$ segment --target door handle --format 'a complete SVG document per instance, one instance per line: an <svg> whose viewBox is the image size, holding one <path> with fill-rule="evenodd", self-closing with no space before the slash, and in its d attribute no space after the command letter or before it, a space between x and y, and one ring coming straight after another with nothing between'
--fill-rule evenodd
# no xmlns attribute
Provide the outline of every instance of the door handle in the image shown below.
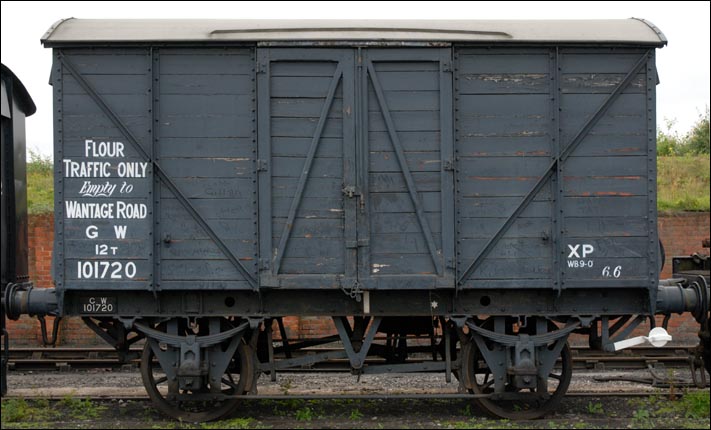
<svg viewBox="0 0 711 430"><path fill-rule="evenodd" d="M358 196L362 195L361 194L357 189L355 186L351 185L350 186L346 186L342 189L342 193L348 197L348 198L352 198Z"/></svg>
<svg viewBox="0 0 711 430"><path fill-rule="evenodd" d="M350 185L351 186L346 186L342 189L342 193L349 198L353 198L356 197L360 199L358 205L361 213L365 213L365 201L363 193L358 190L356 186Z"/></svg>

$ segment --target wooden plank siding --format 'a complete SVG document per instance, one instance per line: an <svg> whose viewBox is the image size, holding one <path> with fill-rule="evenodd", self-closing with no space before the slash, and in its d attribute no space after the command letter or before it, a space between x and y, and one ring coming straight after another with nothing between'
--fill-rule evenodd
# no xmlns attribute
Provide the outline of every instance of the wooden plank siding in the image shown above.
<svg viewBox="0 0 711 430"><path fill-rule="evenodd" d="M555 49L522 55L502 49L492 52L476 49L461 49L456 54L458 71L456 113L458 167L458 270L465 270L547 170L558 151L555 138L559 137L561 149L565 147L620 83L643 52L630 53L565 51L562 47L559 51L557 77L551 73L551 58L555 58ZM647 163L647 113L645 108L646 74L638 73L562 165L560 187L544 186L464 283L462 288L486 288L492 281L515 277L523 282L518 287L553 288L557 269L561 272L562 288L589 285L592 280L606 286L637 280L642 287L648 268L647 217L648 172ZM551 102L560 98L559 131L554 129ZM583 243L592 246L595 252L584 257L571 251ZM602 271L606 267L613 269L622 267L619 278L608 279ZM515 288L517 283L511 283L501 288ZM553 222L557 219L561 225L559 232ZM551 87L557 78L558 88Z"/></svg>

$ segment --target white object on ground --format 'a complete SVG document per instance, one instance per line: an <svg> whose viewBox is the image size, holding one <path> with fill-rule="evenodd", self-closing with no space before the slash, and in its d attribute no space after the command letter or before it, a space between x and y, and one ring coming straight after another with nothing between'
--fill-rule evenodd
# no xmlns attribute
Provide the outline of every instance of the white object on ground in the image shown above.
<svg viewBox="0 0 711 430"><path fill-rule="evenodd" d="M663 347L668 342L672 340L672 336L662 327L655 327L649 332L648 336L640 336L616 342L613 344L615 351L643 344L643 343L648 342L655 347Z"/></svg>

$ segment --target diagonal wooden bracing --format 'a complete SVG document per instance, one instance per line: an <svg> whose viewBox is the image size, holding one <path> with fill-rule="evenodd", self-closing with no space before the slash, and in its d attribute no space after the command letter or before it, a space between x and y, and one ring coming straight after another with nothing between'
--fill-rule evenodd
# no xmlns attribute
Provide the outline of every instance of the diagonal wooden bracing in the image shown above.
<svg viewBox="0 0 711 430"><path fill-rule="evenodd" d="M412 175L408 166L402 146L399 139L388 107L385 98L383 90L371 61L367 62L367 73L371 80L386 126L389 136L398 160L399 165L405 180L410 198L415 209L418 220L428 247L435 268L438 275L442 275L442 263L435 245L430 227L425 217L423 208L420 202Z"/></svg>
<svg viewBox="0 0 711 430"><path fill-rule="evenodd" d="M644 53L636 62L624 78L598 108L589 120L585 123L564 148L551 162L547 169L509 217L496 233L462 273L457 282L457 290L481 264L505 233L558 169L558 166L564 162L598 122L606 113L611 106L634 79L639 72L647 63L649 53Z"/></svg>
<svg viewBox="0 0 711 430"><path fill-rule="evenodd" d="M126 138L144 160L151 164L153 172L174 195L186 210L208 235L224 255L235 267L254 290L260 289L256 280L215 232L162 168L144 149L133 134L87 80L82 76L64 55L60 55L60 60L66 69L109 119Z"/></svg>
<svg viewBox="0 0 711 430"><path fill-rule="evenodd" d="M278 274L293 226L296 214L302 199L302 195L304 191L319 143L321 139L321 135L327 121L328 115L335 97L336 90L343 74L342 65L339 63L333 76L332 81L317 124L302 171L300 175L295 194L292 200L285 225L281 235L275 258L273 265L273 273Z"/></svg>

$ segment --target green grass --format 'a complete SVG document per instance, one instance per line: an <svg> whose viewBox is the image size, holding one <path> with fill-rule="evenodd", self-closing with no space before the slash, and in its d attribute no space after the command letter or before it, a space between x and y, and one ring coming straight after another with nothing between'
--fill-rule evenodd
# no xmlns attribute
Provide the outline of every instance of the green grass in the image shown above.
<svg viewBox="0 0 711 430"><path fill-rule="evenodd" d="M676 416L679 416L690 419L708 420L711 411L710 392L708 391L698 391L685 394L681 399L667 403L671 409L666 410L662 409L662 412L666 412Z"/></svg>
<svg viewBox="0 0 711 430"><path fill-rule="evenodd" d="M354 421L362 419L364 416L364 414L357 409L353 409L349 417L350 420Z"/></svg>
<svg viewBox="0 0 711 430"><path fill-rule="evenodd" d="M254 428L256 423L254 419L250 418L235 418L231 419L219 421L208 423L202 423L199 428L206 429L245 429Z"/></svg>
<svg viewBox="0 0 711 430"><path fill-rule="evenodd" d="M708 155L700 156L659 157L657 162L658 170L658 209L664 211L709 211L710 207L709 195L710 191L710 159Z"/></svg>
<svg viewBox="0 0 711 430"><path fill-rule="evenodd" d="M53 420L58 417L58 412L50 408L49 402L45 400L40 400L33 402L29 402L21 398L17 399L12 399L2 400L2 416L3 422L10 423L41 422L45 422Z"/></svg>
<svg viewBox="0 0 711 430"><path fill-rule="evenodd" d="M313 418L313 410L309 407L305 407L296 411L296 415L295 417L297 421L311 421Z"/></svg>
<svg viewBox="0 0 711 430"><path fill-rule="evenodd" d="M68 419L86 421L99 418L103 412L107 410L107 406L102 406L95 403L88 399L84 400L68 396L66 397L52 405L49 401L44 399L28 401L22 398L16 399L8 399L2 401L2 417L3 423L16 423L20 424L29 423L43 423Z"/></svg>
<svg viewBox="0 0 711 430"><path fill-rule="evenodd" d="M629 403L633 410L631 425L636 428L649 428L653 427L660 428L668 427L699 428L708 428L709 420L709 415L711 411L710 400L710 394L708 390L688 392L679 399L673 399L660 395L653 395L648 398L630 400Z"/></svg>
<svg viewBox="0 0 711 430"><path fill-rule="evenodd" d="M102 412L106 411L107 407L99 405L88 399L83 400L69 396L66 396L57 404L66 410L68 416L76 420L90 420L98 418Z"/></svg>
<svg viewBox="0 0 711 430"><path fill-rule="evenodd" d="M29 149L29 159L27 165L27 188L28 210L29 214L41 214L54 212L54 199L53 164L50 156L44 156Z"/></svg>
<svg viewBox="0 0 711 430"><path fill-rule="evenodd" d="M601 414L605 413L601 403L597 402L597 403L588 402L587 409L588 413L592 415Z"/></svg>

